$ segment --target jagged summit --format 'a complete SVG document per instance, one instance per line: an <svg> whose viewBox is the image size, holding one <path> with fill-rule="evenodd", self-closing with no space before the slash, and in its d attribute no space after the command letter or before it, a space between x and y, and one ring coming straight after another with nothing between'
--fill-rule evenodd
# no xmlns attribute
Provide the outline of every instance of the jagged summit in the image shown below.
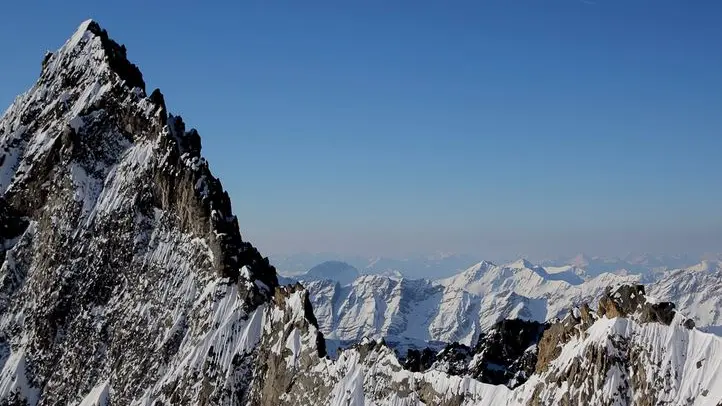
<svg viewBox="0 0 722 406"><path fill-rule="evenodd" d="M198 363L212 353L229 355L211 369L225 372L242 361L245 351L257 341L239 333L245 319L267 310L278 282L274 267L248 242L243 240L227 194L202 157L199 132L187 129L182 118L169 114L160 90L146 97L141 71L127 59L126 49L112 40L96 22L86 21L60 49L45 57L40 77L30 90L16 99L0 119L0 328L0 404L74 404L87 395L111 390L122 405L140 398L196 399L194 386ZM226 381L220 372L207 383L218 388L210 397L220 399ZM173 394L160 390L173 384Z"/></svg>
<svg viewBox="0 0 722 406"><path fill-rule="evenodd" d="M217 179L212 176L207 163L201 156L201 138L195 129L187 130L181 117L168 114L163 95L157 89L146 99L141 71L128 60L125 47L113 41L96 21L84 21L71 37L59 50L45 58L40 79L30 91L18 99L3 118L0 134L4 152L0 150L0 190L9 204L27 216L42 206L43 201L19 204L33 188L27 188L29 181L45 178L52 173L70 166L70 176L76 189L75 198L83 201L83 214L88 214L90 221L96 217L98 210L93 210L102 194L102 178L113 174L112 167L137 148L153 149L155 153L164 148L164 167L153 166L154 162L142 162L151 166L149 175L155 177L155 181L142 186L151 188L149 196L160 208L171 208L178 197L180 178L190 185L199 207L192 217L180 216L183 228L192 227L196 232L207 231L213 243L215 265L221 274L236 280L243 265L258 264L249 273L269 287L277 285L275 271L249 244L242 241L228 196ZM140 158L149 158L155 154L145 150ZM258 273L261 268L268 272Z"/></svg>
<svg viewBox="0 0 722 406"><path fill-rule="evenodd" d="M80 24L75 32L58 52L46 54L43 63L43 67L56 61L61 61L65 57L72 58L89 50L93 50L96 63L87 65L88 68L97 68L99 63L105 62L130 88L138 87L145 92L145 83L140 69L128 60L126 48L109 38L107 31L100 26L96 21L89 19Z"/></svg>

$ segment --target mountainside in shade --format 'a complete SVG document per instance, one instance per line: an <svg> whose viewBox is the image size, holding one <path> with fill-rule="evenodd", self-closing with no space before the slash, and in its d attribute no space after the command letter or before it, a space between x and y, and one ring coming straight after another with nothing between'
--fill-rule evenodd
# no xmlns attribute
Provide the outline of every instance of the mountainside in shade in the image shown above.
<svg viewBox="0 0 722 406"><path fill-rule="evenodd" d="M512 318L542 322L565 315L570 306L593 300L601 295L606 287L640 281L638 276L603 274L585 281L573 272L560 270L551 274L544 269L521 260L510 264L498 266L488 262L481 262L452 277L436 281L402 279L371 275L362 276L348 286L327 280L306 282L320 329L327 338L345 343L357 341L365 337L383 338L392 345L423 347L425 342L456 342L470 346L475 345L478 337L500 320Z"/></svg>
<svg viewBox="0 0 722 406"><path fill-rule="evenodd" d="M693 321L676 312L672 304L649 299L640 285L625 285L614 291L605 288L595 313L584 303L555 324L543 325L517 320L498 322L464 357L461 345L432 355L432 363L399 361L394 350L380 340L362 340L330 358L307 290L302 285L279 286L275 269L241 235L228 197L200 154L200 136L169 113L159 90L147 96L141 71L127 60L125 48L112 41L96 22L86 21L59 51L45 56L39 81L13 104L0 119L0 405L150 406L173 405L311 406L526 405L689 405L715 405L722 401L722 339L695 329ZM395 287L432 300L423 306L399 305L421 311L439 296L455 298L484 293L486 281L517 303L517 289L543 289L546 300L564 300L554 287L560 283L579 293L573 304L591 291L570 274L551 276L525 263L505 267L479 266L463 288L455 278L434 284L401 280ZM444 308L450 318L463 317L468 308L463 305ZM391 322L410 328L394 315Z"/></svg>
<svg viewBox="0 0 722 406"><path fill-rule="evenodd" d="M456 343L448 344L440 352L429 348L408 350L403 360L404 366L409 370L421 372L431 370L441 371L458 376L469 376L482 382L514 388L522 384L534 373L537 360L537 346L544 331L551 325L517 319L508 319L496 323L489 331L482 333L474 347Z"/></svg>

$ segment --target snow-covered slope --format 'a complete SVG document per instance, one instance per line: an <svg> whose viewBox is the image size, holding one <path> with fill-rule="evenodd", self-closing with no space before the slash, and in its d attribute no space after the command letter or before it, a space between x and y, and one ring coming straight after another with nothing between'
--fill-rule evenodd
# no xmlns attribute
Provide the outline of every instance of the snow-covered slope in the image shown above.
<svg viewBox="0 0 722 406"><path fill-rule="evenodd" d="M451 376L437 367L415 372L405 369L388 346L372 340L365 340L340 354L337 360L322 359L317 363L309 365L295 378L303 384L294 386L282 396L280 404L367 405L550 405L717 405L722 399L722 338L693 329L683 315L677 313L667 304L647 299L641 286L625 286L602 295L598 313L583 305L569 313L567 317L546 330L538 346L539 355L534 372L526 382L512 390L505 386L486 384L467 376ZM269 385L284 386L267 376Z"/></svg>
<svg viewBox="0 0 722 406"><path fill-rule="evenodd" d="M719 367L722 351L722 340L716 336L685 328L679 325L666 326L655 323L640 324L625 318L600 318L580 336L565 344L558 358L551 363L547 372L534 376L511 396L512 403L525 404L554 405L566 400L567 404L609 405L717 405L722 399L722 371ZM530 403L533 398L536 403Z"/></svg>
<svg viewBox="0 0 722 406"><path fill-rule="evenodd" d="M477 337L502 318L518 318L542 322L564 316L569 307L599 297L605 288L646 280L642 274L603 273L591 278L578 268L571 266L546 268L534 265L524 259L501 266L481 262L452 277L436 281L418 280L370 275L359 277L349 287L330 281L306 282L322 330L327 338L344 342L354 342L366 337L383 338L392 343L415 345L425 342L458 342L472 346ZM705 261L692 267L656 274L659 278L649 285L650 294L660 299L676 303L680 311L691 316L699 328L715 333L722 333L722 267L718 261Z"/></svg>
<svg viewBox="0 0 722 406"><path fill-rule="evenodd" d="M390 342L413 343L428 341L459 342L468 345L474 344L479 335L498 321L507 318L518 318L543 322L564 315L570 306L600 296L606 287L640 281L638 276L603 274L585 281L573 272L565 271L549 272L524 260L501 266L484 261L450 278L434 281L390 278L376 275L367 275L356 279L349 287L330 281L315 281L306 283L322 331L327 338L342 341L357 341L365 337L382 337Z"/></svg>
<svg viewBox="0 0 722 406"><path fill-rule="evenodd" d="M694 266L666 272L656 281L649 286L650 295L673 302L677 305L680 310L694 319L698 327L722 335L722 264L718 261L704 261Z"/></svg>

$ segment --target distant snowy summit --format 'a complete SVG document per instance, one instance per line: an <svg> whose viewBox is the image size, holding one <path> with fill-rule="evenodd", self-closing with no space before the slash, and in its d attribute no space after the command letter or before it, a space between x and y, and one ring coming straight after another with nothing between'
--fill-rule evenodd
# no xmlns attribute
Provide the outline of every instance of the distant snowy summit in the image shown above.
<svg viewBox="0 0 722 406"><path fill-rule="evenodd" d="M333 280L343 285L346 285L351 283L361 275L358 269L347 263L339 261L327 261L313 267L309 271L304 274L299 276L298 278L304 281Z"/></svg>
<svg viewBox="0 0 722 406"><path fill-rule="evenodd" d="M292 277L302 274L322 262L331 261L345 262L358 269L361 274L401 275L417 279L421 278L434 280L453 276L486 258L478 255L443 253L410 256L404 258L382 257L370 257L355 255L343 255L331 253L320 253L314 254L301 253L297 254L272 256L272 261L282 275ZM562 269L567 269L583 278L591 278L603 273L638 274L653 278L658 273L674 269L680 269L692 266L703 260L722 260L722 254L709 254L701 256L681 255L630 254L621 258L595 256L579 254L571 257L563 257L551 260L527 261L544 268L548 273L554 273ZM504 263L508 261L496 261L496 263Z"/></svg>
<svg viewBox="0 0 722 406"><path fill-rule="evenodd" d="M370 274L394 276L407 275L411 277L436 279L442 277L450 276L463 270L479 260L475 256L469 255L443 253L428 255L419 255L403 258L397 258L378 256L341 255L332 253L320 253L316 254L300 253L298 254L272 256L272 261L282 275L289 277L295 277L306 272L318 264L328 261L338 261L347 263L358 269L360 273L366 275Z"/></svg>
<svg viewBox="0 0 722 406"><path fill-rule="evenodd" d="M399 278L380 275L364 275L348 283L327 278L305 281L321 330L327 338L344 342L358 341L364 337L377 337L404 346L417 346L426 342L457 342L471 346L479 336L501 320L513 318L532 321L544 322L565 316L570 307L585 302L593 303L606 289L625 284L641 283L646 275L623 272L589 275L575 266L545 267L536 265L527 260L521 259L501 266L486 261L482 261L451 277L437 280ZM699 328L716 332L722 328L722 276L719 262L707 261L689 268L658 273L658 278L647 286L650 294L678 304L680 310L690 315Z"/></svg>

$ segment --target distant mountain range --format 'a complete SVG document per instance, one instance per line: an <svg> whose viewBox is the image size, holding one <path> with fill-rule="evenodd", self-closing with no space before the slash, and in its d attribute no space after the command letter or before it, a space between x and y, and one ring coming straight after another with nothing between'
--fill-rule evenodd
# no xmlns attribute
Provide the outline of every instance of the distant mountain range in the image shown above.
<svg viewBox="0 0 722 406"><path fill-rule="evenodd" d="M540 261L540 265L545 266L562 266L569 265L583 269L589 275L597 274L605 272L616 272L625 271L631 273L647 274L692 266L709 257L705 256L694 256L685 254L671 255L630 254L622 258L616 258L593 256L583 254L579 254L574 257Z"/></svg>
<svg viewBox="0 0 722 406"><path fill-rule="evenodd" d="M690 267L667 271L643 269L639 274L621 268L613 272L588 271L578 265L550 266L543 267L523 259L499 266L485 260L450 277L432 280L383 275L360 275L357 269L343 262L326 262L297 277L309 291L319 327L327 338L341 343L358 341L365 337L378 337L402 348L418 346L436 342L457 342L472 346L481 334L502 319L517 319L544 322L564 317L571 306L586 302L594 304L606 289L624 284L648 283L648 293L663 300L676 302L684 313L692 317L698 327L713 332L722 331L722 267L718 261L705 261ZM293 282L285 279L280 283Z"/></svg>
<svg viewBox="0 0 722 406"><path fill-rule="evenodd" d="M335 261L344 262L358 269L361 274L392 274L401 275L411 278L439 279L452 276L487 258L469 254L438 253L412 256L406 258L370 257L329 253L301 253L289 255L276 255L269 258L283 276L297 276L306 272L314 266L327 261ZM584 270L585 275L592 276L607 272L618 273L624 272L647 275L662 271L690 267L704 260L722 260L722 254L692 255L688 254L670 255L630 254L623 257L606 257L578 254L573 256L532 261L545 268L571 266ZM504 263L509 261L503 260L498 263Z"/></svg>
<svg viewBox="0 0 722 406"><path fill-rule="evenodd" d="M442 253L425 256L421 255L407 258L369 257L328 253L321 253L315 254L301 253L299 254L270 256L270 258L277 268L280 274L286 276L294 276L304 273L316 265L328 261L338 261L347 263L358 269L361 274L397 274L419 278L437 278L449 276L459 272L480 261L475 256L463 254L446 254Z"/></svg>

